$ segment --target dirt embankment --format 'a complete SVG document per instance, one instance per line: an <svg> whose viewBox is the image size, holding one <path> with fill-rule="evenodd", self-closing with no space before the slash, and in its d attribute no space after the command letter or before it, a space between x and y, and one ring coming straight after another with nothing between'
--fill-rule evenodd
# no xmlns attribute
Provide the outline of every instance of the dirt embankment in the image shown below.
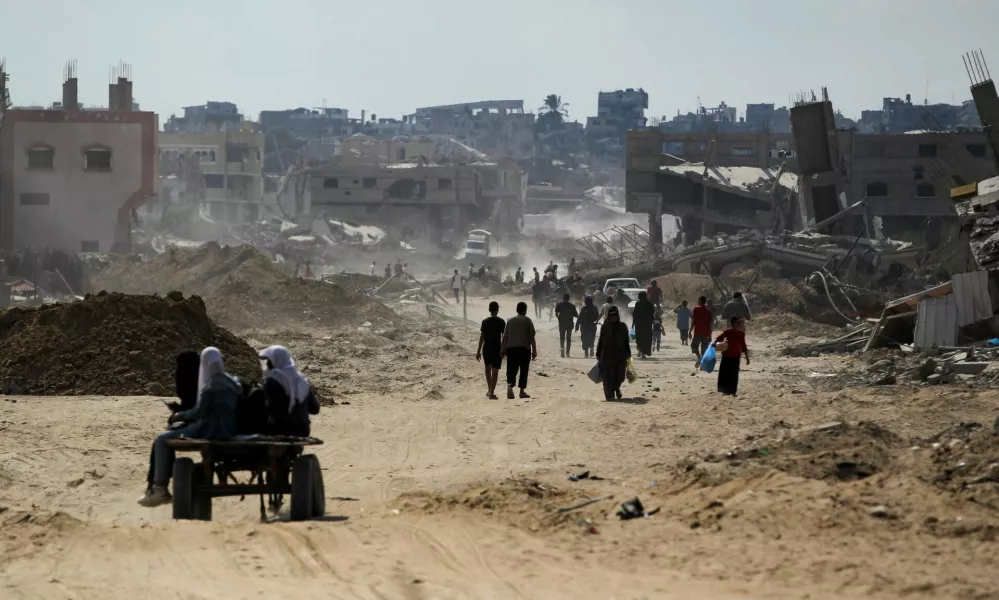
<svg viewBox="0 0 999 600"><path fill-rule="evenodd" d="M335 284L291 277L252 246L226 247L210 242L194 250L173 248L148 261L131 258L121 260L92 277L92 289L141 294L165 293L174 290L203 297L210 316L221 324L238 330L285 325L324 326L357 326L366 321L393 322L397 316L391 309L378 302Z"/></svg>
<svg viewBox="0 0 999 600"><path fill-rule="evenodd" d="M37 395L140 395L145 394L164 395L173 393L176 353L187 350L199 351L209 345L221 349L229 372L252 380L259 378L260 369L255 350L230 332L215 325L208 316L203 301L198 297L183 298L177 293L168 298L102 293L74 303L46 305L36 308L10 308L0 315L0 381L16 385L22 392Z"/></svg>

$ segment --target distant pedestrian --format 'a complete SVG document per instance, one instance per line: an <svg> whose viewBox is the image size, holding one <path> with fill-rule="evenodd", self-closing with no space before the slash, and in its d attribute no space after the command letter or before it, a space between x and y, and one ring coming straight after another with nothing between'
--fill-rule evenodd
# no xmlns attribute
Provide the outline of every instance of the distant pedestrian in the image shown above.
<svg viewBox="0 0 999 600"><path fill-rule="evenodd" d="M638 293L638 299L632 312L632 323L635 330L635 341L638 352L639 358L647 358L651 355L652 349L652 335L653 321L655 309L651 302L648 299L646 291L643 291Z"/></svg>
<svg viewBox="0 0 999 600"><path fill-rule="evenodd" d="M373 261L370 268L370 274L373 278L376 274L376 263L377 262Z"/></svg>
<svg viewBox="0 0 999 600"><path fill-rule="evenodd" d="M397 258L396 262L394 266L394 274L401 274L403 271L403 267L401 261Z"/></svg>
<svg viewBox="0 0 999 600"><path fill-rule="evenodd" d="M480 336L475 360L482 360L484 364L488 399L498 399L494 392L497 384L499 371L502 361L502 344L506 323L502 318L498 317L499 304L494 301L489 303L489 311L491 316L482 321L480 329Z"/></svg>
<svg viewBox="0 0 999 600"><path fill-rule="evenodd" d="M385 279L388 279L392 277L392 271L391 264L387 263L384 271L384 275Z"/></svg>
<svg viewBox="0 0 999 600"><path fill-rule="evenodd" d="M727 346L721 353L721 359L719 367L717 388L720 393L733 396L737 395L739 380L741 355L745 355L747 365L751 363L741 317L733 316L730 320L730 327L722 332L715 341L716 345L723 341L727 342Z"/></svg>
<svg viewBox="0 0 999 600"><path fill-rule="evenodd" d="M665 334L662 323L662 319L663 313L661 305L656 304L655 307L655 311L653 319L653 347L656 352L660 351L662 335Z"/></svg>
<svg viewBox="0 0 999 600"><path fill-rule="evenodd" d="M626 325L620 321L619 309L615 306L610 306L606 319L601 328L599 340L596 347L596 355L603 384L605 400L610 401L622 398L621 386L625 379L628 360L631 356L629 333Z"/></svg>
<svg viewBox="0 0 999 600"><path fill-rule="evenodd" d="M614 297L608 294L605 298L605 303L601 306L600 311L600 319L605 322L608 315L610 309L614 307Z"/></svg>
<svg viewBox="0 0 999 600"><path fill-rule="evenodd" d="M661 288L659 288L656 280L652 280L646 291L648 296L649 301L654 304L662 304L662 292Z"/></svg>
<svg viewBox="0 0 999 600"><path fill-rule="evenodd" d="M536 280L532 288L532 300L534 308L535 318L540 319L542 314L544 304L547 298L548 288L547 278L543 280Z"/></svg>
<svg viewBox="0 0 999 600"><path fill-rule="evenodd" d="M563 358L569 357L571 348L571 338L575 322L579 315L577 308L570 300L570 294L566 293L563 297L563 301L556 306L554 310L559 325L560 341L560 353Z"/></svg>
<svg viewBox="0 0 999 600"><path fill-rule="evenodd" d="M591 296L584 297L584 305L579 312L575 328L579 332L584 353L584 357L590 357L593 353L598 321L600 320L600 312L595 305Z"/></svg>
<svg viewBox="0 0 999 600"><path fill-rule="evenodd" d="M696 356L695 368L699 365L701 357L706 350L711 341L713 318L712 312L707 305L707 298L701 295L698 299L698 304L693 308L691 319L693 327L690 345L692 353Z"/></svg>
<svg viewBox="0 0 999 600"><path fill-rule="evenodd" d="M680 305L675 308L673 312L677 315L677 324L676 326L679 331L681 341L681 345L687 345L688 341L692 312L688 305L687 300L683 300Z"/></svg>
<svg viewBox="0 0 999 600"><path fill-rule="evenodd" d="M732 317L740 317L740 326L745 332L745 322L752 319L752 315L748 306L741 292L734 292L732 300L727 303L722 310L721 316L726 325L731 322Z"/></svg>
<svg viewBox="0 0 999 600"><path fill-rule="evenodd" d="M526 392L529 365L531 361L537 358L536 334L533 322L527 315L527 303L519 302L516 308L517 315L513 317L507 322L502 341L502 355L507 361L507 399L514 399L513 389L516 383L520 390L519 397L524 399L531 398Z"/></svg>
<svg viewBox="0 0 999 600"><path fill-rule="evenodd" d="M315 276L311 268L310 262L307 259L305 262L305 270L304 277L307 279L315 279Z"/></svg>
<svg viewBox="0 0 999 600"><path fill-rule="evenodd" d="M541 277L536 267L533 267L533 272L535 284L539 282Z"/></svg>
<svg viewBox="0 0 999 600"><path fill-rule="evenodd" d="M455 269L451 281L451 287L456 303L460 302L460 297L462 286L461 276L459 274L457 269Z"/></svg>

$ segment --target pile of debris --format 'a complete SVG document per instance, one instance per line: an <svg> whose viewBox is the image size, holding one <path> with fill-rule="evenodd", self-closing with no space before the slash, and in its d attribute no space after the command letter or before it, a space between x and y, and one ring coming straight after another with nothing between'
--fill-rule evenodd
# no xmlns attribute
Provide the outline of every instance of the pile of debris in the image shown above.
<svg viewBox="0 0 999 600"><path fill-rule="evenodd" d="M895 385L934 385L964 382L981 387L991 387L996 381L997 370L990 370L991 363L999 361L999 347L966 347L968 348L934 349L921 353L883 349L874 350L856 358L863 363L860 367L855 362L839 373L827 375L825 380L818 380L824 388L833 389L852 387Z"/></svg>
<svg viewBox="0 0 999 600"><path fill-rule="evenodd" d="M148 261L132 257L120 260L93 277L92 288L143 294L160 293L175 290L202 296L212 317L226 326L241 329L260 327L272 328L286 324L301 324L331 326L355 326L362 321L391 322L397 317L391 309L363 294L353 292L333 283L290 277L253 246L226 247L210 242L195 250L174 248Z"/></svg>
<svg viewBox="0 0 999 600"><path fill-rule="evenodd" d="M101 293L77 302L46 305L36 308L12 308L0 314L0 381L4 382L4 392L39 395L172 395L176 353L187 350L199 351L208 346L218 347L223 354L228 372L252 380L259 378L260 369L256 351L245 342L228 331L215 325L208 316L204 302L197 296L185 298L177 291L165 297Z"/></svg>

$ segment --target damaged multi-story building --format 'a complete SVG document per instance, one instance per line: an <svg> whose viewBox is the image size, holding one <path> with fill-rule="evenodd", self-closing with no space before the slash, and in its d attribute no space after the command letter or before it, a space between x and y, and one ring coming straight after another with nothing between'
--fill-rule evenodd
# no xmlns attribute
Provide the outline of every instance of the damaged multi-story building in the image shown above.
<svg viewBox="0 0 999 600"><path fill-rule="evenodd" d="M235 103L222 101L209 101L202 105L188 106L183 108L185 114L181 117L171 116L163 125L164 132L173 133L206 133L229 129L238 129L244 120L243 116Z"/></svg>
<svg viewBox="0 0 999 600"><path fill-rule="evenodd" d="M342 161L308 170L309 188L313 212L320 211L333 218L355 222L388 226L436 241L442 241L445 230L452 230L457 235L464 235L472 224L487 226L496 233L519 231L523 221L526 192L526 179L512 159L466 163L437 164L420 158L410 162Z"/></svg>
<svg viewBox="0 0 999 600"><path fill-rule="evenodd" d="M928 246L933 247L940 242L940 228L948 222L956 223L957 215L949 198L949 191L953 186L982 179L994 173L992 150L983 131L923 131L906 134L867 134L835 128L832 104L825 94L822 100L800 104L791 109L792 125L802 190L800 209L802 223L822 231L859 234L866 229L868 237L895 237L908 232L925 232Z"/></svg>
<svg viewBox="0 0 999 600"><path fill-rule="evenodd" d="M114 79L108 88L108 107L99 109L82 109L78 96L78 82L75 63L70 63L66 69L61 102L58 109L12 108L3 112L0 129L0 247L6 250L23 247L60 249L70 252L105 252L129 249L131 241L131 226L138 207L155 194L158 120L154 113L133 111L132 83L127 65L121 65L114 70Z"/></svg>
<svg viewBox="0 0 999 600"><path fill-rule="evenodd" d="M586 136L587 142L593 150L618 148L623 144L626 132L630 130L644 128L648 122L644 112L648 109L648 94L641 88L626 88L628 89L598 93L597 116L586 118Z"/></svg>
<svg viewBox="0 0 999 600"><path fill-rule="evenodd" d="M534 150L534 132L535 114L524 111L524 100L492 100L457 104L417 108L413 114L404 118L414 132L448 137L492 156L507 156L517 158L531 157Z"/></svg>
<svg viewBox="0 0 999 600"><path fill-rule="evenodd" d="M208 214L212 220L230 223L254 222L262 216L264 185L262 162L265 142L263 134L254 131L249 123L237 128L198 133L186 132L160 133L158 142L159 150L159 168L164 194L171 196L167 200L196 203L206 206Z"/></svg>

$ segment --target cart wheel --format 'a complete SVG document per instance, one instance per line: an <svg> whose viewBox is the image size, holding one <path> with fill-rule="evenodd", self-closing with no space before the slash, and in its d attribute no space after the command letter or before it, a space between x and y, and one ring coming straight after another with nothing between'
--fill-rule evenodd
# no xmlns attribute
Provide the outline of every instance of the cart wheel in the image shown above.
<svg viewBox="0 0 999 600"><path fill-rule="evenodd" d="M314 468L312 487L313 493L313 498L312 517L321 517L325 515L326 508L325 497L325 491L323 477L318 459L315 455L310 455Z"/></svg>
<svg viewBox="0 0 999 600"><path fill-rule="evenodd" d="M309 519L313 516L314 481L316 469L313 463L317 462L313 455L303 455L296 459L293 465L291 486L292 490L291 498L290 517L292 521L301 521Z"/></svg>
<svg viewBox="0 0 999 600"><path fill-rule="evenodd" d="M175 459L173 470L173 497L172 506L174 519L182 519L187 520L195 518L194 500L196 469L192 459L184 457Z"/></svg>
<svg viewBox="0 0 999 600"><path fill-rule="evenodd" d="M212 521L212 497L210 493L200 490L201 487L212 484L212 478L206 475L203 463L195 465L193 482L194 486L193 499L193 517L195 520Z"/></svg>

